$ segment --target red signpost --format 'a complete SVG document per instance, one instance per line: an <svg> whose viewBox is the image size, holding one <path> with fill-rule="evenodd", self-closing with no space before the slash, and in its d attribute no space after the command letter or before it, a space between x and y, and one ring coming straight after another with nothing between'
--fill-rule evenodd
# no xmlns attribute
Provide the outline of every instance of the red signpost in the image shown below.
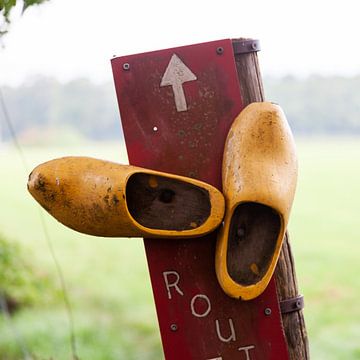
<svg viewBox="0 0 360 360"><path fill-rule="evenodd" d="M221 166L225 138L233 120L243 107L231 39L115 58L112 63L115 83L130 164L191 177L210 183L221 190ZM215 273L215 254L216 232L202 238L186 239L144 239L146 252L165 356L169 360L199 360L266 359L279 360L289 358L281 320L274 279L260 297L251 301L240 301L228 297L219 286Z"/></svg>

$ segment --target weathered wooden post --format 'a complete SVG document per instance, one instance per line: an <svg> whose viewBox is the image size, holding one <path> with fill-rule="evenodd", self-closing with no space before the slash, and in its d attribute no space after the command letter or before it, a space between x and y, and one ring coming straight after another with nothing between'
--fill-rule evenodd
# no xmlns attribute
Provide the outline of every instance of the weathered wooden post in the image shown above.
<svg viewBox="0 0 360 360"><path fill-rule="evenodd" d="M303 299L299 294L295 270L295 264L291 249L288 233L286 235L278 262L275 274L278 298L282 307L282 318L289 354L290 360L305 359L310 358L306 328L302 309L304 305ZM251 44L251 40L245 39L233 40L234 51L237 71L241 90L241 94L244 106L256 101L264 101L265 99L261 75L256 51L244 53L237 53L237 48ZM255 50L259 50L259 46L255 45Z"/></svg>
<svg viewBox="0 0 360 360"><path fill-rule="evenodd" d="M248 103L265 100L256 53L259 49L259 44L256 40L239 39L235 40L224 40L135 55L113 58L112 63L115 83L130 164L190 177L205 181L221 190L221 166L225 139L233 120ZM275 276L263 294L251 301L242 301L228 297L221 289L216 279L214 262L216 233L192 239L144 239L145 246L165 355L167 360L186 359L220 360L241 359L309 359L305 327L302 314L303 300L298 295L292 256L287 235L285 240Z"/></svg>

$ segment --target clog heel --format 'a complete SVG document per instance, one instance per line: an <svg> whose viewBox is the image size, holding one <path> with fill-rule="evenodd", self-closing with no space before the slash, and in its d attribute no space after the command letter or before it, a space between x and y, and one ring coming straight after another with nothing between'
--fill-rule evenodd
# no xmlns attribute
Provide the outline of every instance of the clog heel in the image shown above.
<svg viewBox="0 0 360 360"><path fill-rule="evenodd" d="M223 191L226 205L224 222L219 232L216 250L216 271L218 280L222 288L229 296L245 300L251 300L260 295L266 288L273 274L280 252L287 225L296 187L297 175L297 158L292 134L283 112L279 106L268 102L250 104L244 109L235 120L228 134L224 151L222 174L223 180Z"/></svg>
<svg viewBox="0 0 360 360"><path fill-rule="evenodd" d="M214 230L221 222L224 212L224 199L222 194L215 188L203 182L184 177L127 165L122 165L106 161L85 157L65 157L44 163L36 167L29 176L28 189L34 198L54 217L63 224L79 232L97 236L112 237L195 237L204 235Z"/></svg>

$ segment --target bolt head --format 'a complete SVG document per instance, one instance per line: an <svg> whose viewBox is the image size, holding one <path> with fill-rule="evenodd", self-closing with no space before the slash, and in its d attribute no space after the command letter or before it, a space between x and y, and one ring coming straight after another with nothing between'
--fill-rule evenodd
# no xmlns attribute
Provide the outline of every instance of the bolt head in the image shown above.
<svg viewBox="0 0 360 360"><path fill-rule="evenodd" d="M176 324L172 324L171 323L170 328L172 331L177 331L178 327Z"/></svg>
<svg viewBox="0 0 360 360"><path fill-rule="evenodd" d="M223 47L219 47L216 49L216 53L219 55L223 54L224 52L224 48Z"/></svg>
<svg viewBox="0 0 360 360"><path fill-rule="evenodd" d="M266 316L267 316L271 315L272 311L271 308L265 308L264 312Z"/></svg>
<svg viewBox="0 0 360 360"><path fill-rule="evenodd" d="M123 66L123 70L127 71L130 70L130 64L128 63L124 63Z"/></svg>

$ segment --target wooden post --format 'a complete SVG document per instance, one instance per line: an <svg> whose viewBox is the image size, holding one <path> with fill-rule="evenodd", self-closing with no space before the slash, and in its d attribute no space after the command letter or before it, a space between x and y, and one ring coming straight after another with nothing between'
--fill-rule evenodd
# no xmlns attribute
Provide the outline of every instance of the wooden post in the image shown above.
<svg viewBox="0 0 360 360"><path fill-rule="evenodd" d="M264 101L265 99L264 91L256 52L241 53L237 53L237 48L250 39L237 39L233 41L236 66L237 70L243 104L245 106L253 102ZM290 360L305 360L309 359L309 349L306 329L302 310L298 310L291 312L282 314L282 319L288 347L289 356ZM286 234L276 270L275 274L277 294L280 302L289 299L298 297L298 288L293 257L289 241L289 236Z"/></svg>

